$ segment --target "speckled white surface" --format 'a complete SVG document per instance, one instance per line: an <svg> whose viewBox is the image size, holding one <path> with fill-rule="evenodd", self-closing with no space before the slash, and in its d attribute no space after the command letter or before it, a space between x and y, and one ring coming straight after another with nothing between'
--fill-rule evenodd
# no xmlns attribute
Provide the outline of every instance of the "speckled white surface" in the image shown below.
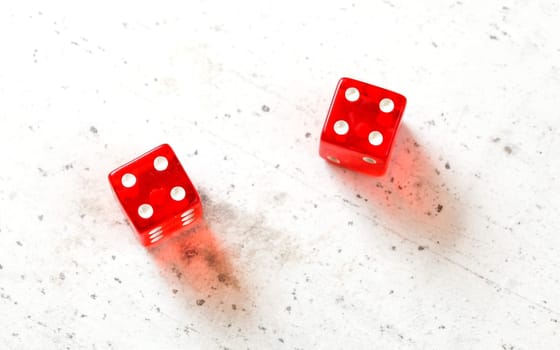
<svg viewBox="0 0 560 350"><path fill-rule="evenodd" d="M560 110L560 6L558 1L372 1L274 2L228 1L45 3L3 2L0 6L0 159L0 349L551 349L560 347ZM163 142L171 143L203 197L207 217L199 231L172 239L151 252L138 244L110 191L106 177L110 170ZM332 167L317 156L319 134L336 82L340 76L350 76L403 93L409 99L389 173L381 178L372 178Z"/></svg>

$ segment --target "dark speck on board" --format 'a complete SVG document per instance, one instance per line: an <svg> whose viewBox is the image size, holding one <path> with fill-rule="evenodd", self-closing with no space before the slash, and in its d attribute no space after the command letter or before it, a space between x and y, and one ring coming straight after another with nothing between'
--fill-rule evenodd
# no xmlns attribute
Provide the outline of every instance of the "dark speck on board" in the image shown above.
<svg viewBox="0 0 560 350"><path fill-rule="evenodd" d="M16 241L16 243L18 246L22 246L22 243L20 241Z"/></svg>
<svg viewBox="0 0 560 350"><path fill-rule="evenodd" d="M205 255L204 258L208 265L212 267L213 266L215 266L217 255L213 253L209 253Z"/></svg>
<svg viewBox="0 0 560 350"><path fill-rule="evenodd" d="M268 112L270 111L270 107L266 105L262 105L262 106L261 108L263 112Z"/></svg>
<svg viewBox="0 0 560 350"><path fill-rule="evenodd" d="M443 205L439 204L438 205L436 209L439 214L442 210L443 208Z"/></svg>
<svg viewBox="0 0 560 350"><path fill-rule="evenodd" d="M205 300L203 299L198 299L196 302L197 305L202 306L205 302Z"/></svg>
<svg viewBox="0 0 560 350"><path fill-rule="evenodd" d="M44 217L42 214L38 216L39 221L42 221Z"/></svg>
<svg viewBox="0 0 560 350"><path fill-rule="evenodd" d="M94 126L91 126L89 130L90 130L91 133L96 134L98 133L98 129Z"/></svg>
<svg viewBox="0 0 560 350"><path fill-rule="evenodd" d="M512 147L508 146L505 146L504 148L504 152L508 154L512 154L513 150Z"/></svg>
<svg viewBox="0 0 560 350"><path fill-rule="evenodd" d="M66 278L64 273L62 271L59 275L59 279L61 280L65 280L65 278Z"/></svg>
<svg viewBox="0 0 560 350"><path fill-rule="evenodd" d="M178 269L176 268L178 267L173 266L172 270L175 274L177 278L177 279L181 279L182 275L182 272Z"/></svg>
<svg viewBox="0 0 560 350"><path fill-rule="evenodd" d="M284 343L284 340L282 338L278 338L278 341L282 343Z"/></svg>
<svg viewBox="0 0 560 350"><path fill-rule="evenodd" d="M448 169L450 169L451 168L449 162L446 162L445 164L445 168Z"/></svg>
<svg viewBox="0 0 560 350"><path fill-rule="evenodd" d="M427 248L423 246L418 246L418 250L421 251L425 250Z"/></svg>
<svg viewBox="0 0 560 350"><path fill-rule="evenodd" d="M177 294L178 292L178 290L176 289L174 289L172 290L173 294Z"/></svg>
<svg viewBox="0 0 560 350"><path fill-rule="evenodd" d="M114 276L114 280L119 283L123 283L122 282L119 278L115 277Z"/></svg>
<svg viewBox="0 0 560 350"><path fill-rule="evenodd" d="M3 267L0 263L0 271L1 269L2 271Z"/></svg>
<svg viewBox="0 0 560 350"><path fill-rule="evenodd" d="M306 132L305 137L308 138L312 135L311 134L310 132Z"/></svg>

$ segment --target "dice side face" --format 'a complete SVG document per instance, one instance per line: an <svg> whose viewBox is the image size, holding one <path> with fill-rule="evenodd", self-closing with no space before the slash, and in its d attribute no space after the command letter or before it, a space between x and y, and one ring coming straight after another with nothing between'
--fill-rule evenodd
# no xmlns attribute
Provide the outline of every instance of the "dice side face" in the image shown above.
<svg viewBox="0 0 560 350"><path fill-rule="evenodd" d="M139 239L144 246L149 246L158 242L163 238L187 228L199 218L202 217L202 206L199 201L197 204L191 207L180 214L174 216L166 220L161 224L152 226L149 228L139 233Z"/></svg>
<svg viewBox="0 0 560 350"><path fill-rule="evenodd" d="M109 181L115 195L128 219L144 245L150 245L194 222L198 218L202 216L202 208L199 196L193 185L172 149L169 145L165 144L157 147L126 164L116 169L109 174Z"/></svg>
<svg viewBox="0 0 560 350"><path fill-rule="evenodd" d="M382 175L386 170L395 138L406 104L406 98L398 93L356 80L348 78L341 78L338 84L322 130L319 153L324 158L335 164L372 175Z"/></svg>
<svg viewBox="0 0 560 350"><path fill-rule="evenodd" d="M382 159L374 159L370 156L364 153L351 150L339 145L326 142L321 142L320 147L320 155L331 163L342 167L374 176L382 176L386 171L389 163ZM371 162L376 162L375 164L371 164Z"/></svg>

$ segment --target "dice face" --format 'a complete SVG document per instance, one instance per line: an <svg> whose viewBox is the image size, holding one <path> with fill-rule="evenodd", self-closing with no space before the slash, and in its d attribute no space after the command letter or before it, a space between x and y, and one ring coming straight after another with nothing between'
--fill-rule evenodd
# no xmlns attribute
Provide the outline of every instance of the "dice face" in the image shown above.
<svg viewBox="0 0 560 350"><path fill-rule="evenodd" d="M159 146L111 172L108 177L111 186L127 217L144 245L148 246L159 241L164 237L176 232L189 225L202 216L202 208L199 196L197 192L172 149L169 145L165 144Z"/></svg>
<svg viewBox="0 0 560 350"><path fill-rule="evenodd" d="M339 81L322 131L319 152L320 156L333 163L351 169L373 175L381 175L385 173L393 144L406 104L406 99L403 95L350 78L343 78Z"/></svg>

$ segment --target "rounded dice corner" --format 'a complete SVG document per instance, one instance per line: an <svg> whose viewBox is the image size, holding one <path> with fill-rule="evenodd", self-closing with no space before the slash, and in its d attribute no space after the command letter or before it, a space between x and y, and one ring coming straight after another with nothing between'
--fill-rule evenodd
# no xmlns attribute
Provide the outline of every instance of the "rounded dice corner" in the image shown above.
<svg viewBox="0 0 560 350"><path fill-rule="evenodd" d="M115 188L119 183L118 179L118 175L121 169L122 168L117 168L109 173L107 176L109 182L112 188L115 189Z"/></svg>
<svg viewBox="0 0 560 350"><path fill-rule="evenodd" d="M159 150L164 150L173 154L175 154L175 153L172 147L167 143L164 143L157 146L150 151L145 154L154 153Z"/></svg>

